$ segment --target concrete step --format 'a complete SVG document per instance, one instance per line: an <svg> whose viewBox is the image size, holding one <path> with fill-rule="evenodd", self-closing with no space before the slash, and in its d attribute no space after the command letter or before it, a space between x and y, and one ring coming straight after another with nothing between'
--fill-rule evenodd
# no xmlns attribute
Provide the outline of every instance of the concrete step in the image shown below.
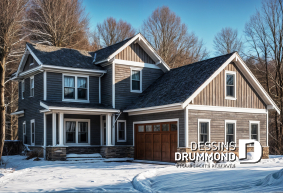
<svg viewBox="0 0 283 193"><path fill-rule="evenodd" d="M101 161L105 160L102 158L101 158L68 158L65 160L70 161L98 161L96 162Z"/></svg>
<svg viewBox="0 0 283 193"><path fill-rule="evenodd" d="M67 154L66 156L67 160L69 158L89 158L87 159L92 158L102 158L102 156L98 153L94 153L92 154Z"/></svg>

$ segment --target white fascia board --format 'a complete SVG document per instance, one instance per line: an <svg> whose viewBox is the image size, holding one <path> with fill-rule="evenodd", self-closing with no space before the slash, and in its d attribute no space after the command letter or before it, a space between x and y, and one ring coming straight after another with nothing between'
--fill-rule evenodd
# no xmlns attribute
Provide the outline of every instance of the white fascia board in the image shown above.
<svg viewBox="0 0 283 193"><path fill-rule="evenodd" d="M115 64L126 65L134 67L150 68L156 69L160 69L157 65L153 64L138 62L123 60L119 59L115 59L114 62Z"/></svg>
<svg viewBox="0 0 283 193"><path fill-rule="evenodd" d="M236 58L236 53L234 53L223 65L210 76L210 78L209 78L194 92L183 104L183 108L185 108L192 100L193 99L210 83L228 64Z"/></svg>
<svg viewBox="0 0 283 193"><path fill-rule="evenodd" d="M39 65L42 65L43 64L32 51L29 47L30 46L26 45L27 48L30 53Z"/></svg>
<svg viewBox="0 0 283 193"><path fill-rule="evenodd" d="M115 113L119 113L120 111L121 110L111 109L101 109L87 108L83 108L67 107L59 107L53 106L49 106L47 107L51 110L56 110L69 111L73 111L74 114L74 111L78 111L91 112L102 112Z"/></svg>
<svg viewBox="0 0 283 193"><path fill-rule="evenodd" d="M246 108L230 107L216 106L198 105L193 105L189 104L186 108L193 110L209 111L213 111L230 112L248 113L262 114L266 114L267 112L267 110L265 109L260 109Z"/></svg>
<svg viewBox="0 0 283 193"><path fill-rule="evenodd" d="M38 66L38 67L33 68L24 72L21 72L19 75L19 77L22 77L29 76L37 72L42 72L42 66Z"/></svg>
<svg viewBox="0 0 283 193"><path fill-rule="evenodd" d="M276 104L265 90L253 74L244 62L240 56L236 53L237 55L236 56L237 58L236 62L240 63L242 68L244 69L244 70L243 74L244 73L246 72L253 81L257 87L259 92L263 93L263 95L266 99L268 101L264 101L267 103L269 102L274 108L278 113L279 114L280 114L280 110ZM267 105L269 105L268 103Z"/></svg>
<svg viewBox="0 0 283 193"><path fill-rule="evenodd" d="M20 115L24 114L24 110L20 111L17 111L10 114L12 115Z"/></svg>
<svg viewBox="0 0 283 193"><path fill-rule="evenodd" d="M65 67L60 66L46 65L42 65L42 68L47 71L58 71L63 73L64 72L82 73L91 74L96 73L100 75L103 74L104 74L108 72L106 70L102 70L86 69L79 68Z"/></svg>
<svg viewBox="0 0 283 193"><path fill-rule="evenodd" d="M27 57L29 53L27 50L27 46L25 49L25 51L22 57L21 61L17 70L16 76L14 77L18 77L18 75L20 71L20 70L26 61L27 59Z"/></svg>
<svg viewBox="0 0 283 193"><path fill-rule="evenodd" d="M48 110L49 110L49 108L45 103L41 102L40 101L40 106Z"/></svg>

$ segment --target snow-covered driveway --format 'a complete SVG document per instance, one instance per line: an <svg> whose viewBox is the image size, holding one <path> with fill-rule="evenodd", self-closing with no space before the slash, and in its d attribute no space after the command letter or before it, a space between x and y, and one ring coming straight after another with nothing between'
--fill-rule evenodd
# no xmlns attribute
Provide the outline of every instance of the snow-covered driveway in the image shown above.
<svg viewBox="0 0 283 193"><path fill-rule="evenodd" d="M20 156L3 156L4 161L8 159L7 169L5 170L0 168L0 191L15 192L26 192L49 191L84 191L101 192L105 191L110 192L139 192L133 188L132 181L134 177L138 174L148 170L152 170L160 168L169 167L171 166L160 165L144 164L125 162L102 162L88 163L80 162L44 161L22 160L26 157ZM4 175L1 178L1 173Z"/></svg>
<svg viewBox="0 0 283 193"><path fill-rule="evenodd" d="M277 157L272 157L271 159L265 160L257 164L237 164L235 168L226 169L206 168L177 168L171 165L161 165L145 164L125 162L101 162L90 163L66 161L67 162L57 161L53 162L40 160L42 161L23 160L24 156L11 156L2 158L7 161L7 169L0 169L0 191L15 192L61 191L81 191L104 192L136 192L140 191L165 192L189 192L193 191L202 192L209 192L213 191L218 192L222 191L259 192L283 192L283 156Z"/></svg>

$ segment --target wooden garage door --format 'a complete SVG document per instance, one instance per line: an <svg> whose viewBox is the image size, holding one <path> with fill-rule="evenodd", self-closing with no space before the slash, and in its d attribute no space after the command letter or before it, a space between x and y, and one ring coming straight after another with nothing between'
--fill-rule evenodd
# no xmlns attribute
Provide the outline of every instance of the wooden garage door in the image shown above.
<svg viewBox="0 0 283 193"><path fill-rule="evenodd" d="M161 123L155 123L139 124L135 125L135 159L144 160L164 161L169 162L174 162L175 158L174 157L177 150L177 122L163 122Z"/></svg>

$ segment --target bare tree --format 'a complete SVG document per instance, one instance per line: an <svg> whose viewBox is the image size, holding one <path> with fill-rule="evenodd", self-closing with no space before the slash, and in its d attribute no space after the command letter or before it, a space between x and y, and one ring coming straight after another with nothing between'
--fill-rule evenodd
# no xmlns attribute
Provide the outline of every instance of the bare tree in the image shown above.
<svg viewBox="0 0 283 193"><path fill-rule="evenodd" d="M246 25L245 30L246 38L250 48L249 57L254 59L256 61L252 68L251 68L259 78L262 84L274 100L280 109L281 115L274 111L269 115L271 119L269 123L270 127L269 132L271 151L272 153L281 154L283 153L283 124L282 126L283 117L282 113L283 107L283 69L282 71L283 63L283 7L282 0L264 0L262 3L262 8L256 12L256 14L251 17L250 20Z"/></svg>
<svg viewBox="0 0 283 193"><path fill-rule="evenodd" d="M96 31L95 31L89 35L90 43L88 50L89 51L95 51L100 49L103 48L103 47L101 43L101 39L99 33Z"/></svg>
<svg viewBox="0 0 283 193"><path fill-rule="evenodd" d="M227 28L222 28L220 32L214 37L214 48L217 54L222 55L234 52L235 51L237 51L239 53L241 53L243 48L243 44L241 40L238 36L238 32L237 29L233 29L229 27L225 27Z"/></svg>
<svg viewBox="0 0 283 193"><path fill-rule="evenodd" d="M178 16L167 7L165 6L156 9L147 20L145 20L142 27L142 31L145 36L153 46L158 53L169 66L173 68L192 63L203 59L207 57L208 55L203 43L194 33L189 33L186 25L181 22L181 18Z"/></svg>
<svg viewBox="0 0 283 193"><path fill-rule="evenodd" d="M26 37L22 33L22 24L23 26L22 19L25 11L27 0L1 0L0 3L0 66L1 64L0 71L1 86L0 92L1 96L0 121L1 125L0 130L0 160L2 155L5 137L5 118L6 120L5 111L5 106L6 108L4 97L6 79L6 67L8 64L13 62L13 58L20 54L15 49L18 43L19 43Z"/></svg>
<svg viewBox="0 0 283 193"><path fill-rule="evenodd" d="M104 47L112 45L119 42L131 37L135 35L136 31L131 24L126 22L127 21L120 20L118 21L112 17L109 17L101 23L97 24L97 35L102 41L102 46L104 46Z"/></svg>
<svg viewBox="0 0 283 193"><path fill-rule="evenodd" d="M26 30L32 34L30 39L38 42L54 46L61 47L67 47L80 49L84 49L88 47L88 40L87 35L89 20L87 16L80 0L66 0L62 1L46 0L31 0L30 4L30 8L27 14Z"/></svg>

